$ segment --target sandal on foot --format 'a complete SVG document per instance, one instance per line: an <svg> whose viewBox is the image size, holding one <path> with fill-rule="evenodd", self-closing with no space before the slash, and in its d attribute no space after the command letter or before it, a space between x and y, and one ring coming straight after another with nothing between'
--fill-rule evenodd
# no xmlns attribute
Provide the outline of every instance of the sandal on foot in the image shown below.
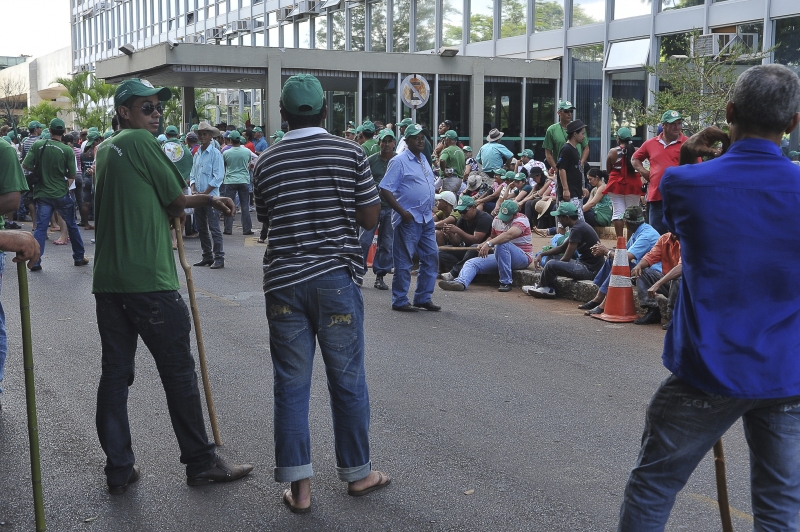
<svg viewBox="0 0 800 532"><path fill-rule="evenodd" d="M375 484L369 487L360 490L356 490L348 489L348 495L352 496L357 497L363 496L387 486L391 483L391 479L380 471L376 471L379 477L379 481Z"/></svg>
<svg viewBox="0 0 800 532"><path fill-rule="evenodd" d="M604 309L598 306L590 310L585 312L584 315L589 316L596 315L604 313Z"/></svg>
<svg viewBox="0 0 800 532"><path fill-rule="evenodd" d="M306 507L304 508L298 507L293 504L293 497L290 489L285 489L282 496L282 499L285 505L289 508L292 513L299 514L303 514L311 512L311 506Z"/></svg>
<svg viewBox="0 0 800 532"><path fill-rule="evenodd" d="M52 242L54 243L52 244L57 245L65 245L69 242L67 241L62 241L56 240Z"/></svg>

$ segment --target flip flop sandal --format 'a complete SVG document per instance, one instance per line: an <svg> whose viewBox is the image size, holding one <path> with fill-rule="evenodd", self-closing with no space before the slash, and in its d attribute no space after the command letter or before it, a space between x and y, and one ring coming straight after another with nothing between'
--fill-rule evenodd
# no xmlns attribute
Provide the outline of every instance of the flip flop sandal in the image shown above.
<svg viewBox="0 0 800 532"><path fill-rule="evenodd" d="M69 242L67 242L62 241L56 240L52 242L54 243L52 244L57 245L65 245Z"/></svg>
<svg viewBox="0 0 800 532"><path fill-rule="evenodd" d="M598 306L590 310L585 312L584 315L589 316L596 315L604 313L604 309Z"/></svg>
<svg viewBox="0 0 800 532"><path fill-rule="evenodd" d="M311 512L311 506L304 508L294 506L290 500L292 496L291 489L285 489L282 496L282 499L285 505L289 508L292 513L299 514L305 514Z"/></svg>
<svg viewBox="0 0 800 532"><path fill-rule="evenodd" d="M360 490L354 490L348 489L348 495L352 496L357 497L363 496L387 486L391 483L391 479L379 471L375 471L379 476L379 482L367 488Z"/></svg>

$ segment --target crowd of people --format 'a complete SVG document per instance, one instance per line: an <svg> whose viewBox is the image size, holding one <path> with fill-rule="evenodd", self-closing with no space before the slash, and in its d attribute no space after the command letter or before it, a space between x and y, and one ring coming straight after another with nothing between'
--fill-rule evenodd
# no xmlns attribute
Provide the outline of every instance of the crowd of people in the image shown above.
<svg viewBox="0 0 800 532"><path fill-rule="evenodd" d="M460 144L451 122L442 122L434 145L420 125L407 118L394 126L368 121L337 138L321 127L329 113L321 85L313 75L295 75L285 81L279 105L287 130L275 132L271 148L258 127L229 128L199 123L181 139L177 128L169 126L159 144L155 138L169 90L133 78L120 84L114 97L115 125L111 132L69 135L59 118L45 126L32 121L26 140L0 141L0 206L7 212L29 208L36 225L34 233L0 231L0 247L39 272L48 226L59 219L67 226L75 267L88 265L78 224L95 220L96 243L93 283L103 358L97 405L97 435L107 458L105 473L110 494L123 494L139 477L127 421L127 388L132 382L137 338L141 336L157 363L189 485L233 481L252 472L251 464L227 464L207 439L190 345L188 313L180 293L170 234L190 212L201 240L202 259L196 266L225 267L222 235L232 233L228 219L241 209L243 233L251 235L251 195L267 248L264 258L264 287L274 381L275 481L291 483L281 499L293 513L311 511L311 467L308 413L314 352L318 341L326 367L333 419L337 474L351 496L362 496L390 485L390 475L373 469L369 444L370 407L364 369L364 304L359 290L376 230L375 289L390 290L384 277L392 272L392 309L400 312L441 311L432 300L437 275L441 290L465 291L478 273L498 273L501 293L510 291L513 269L541 267L540 282L526 290L536 298L556 298L556 277L594 280L598 296L580 306L590 313L602 312L615 254L625 252L646 314L637 323L661 322L655 294L668 295L675 314L667 331L663 359L672 375L658 388L649 407L641 451L625 488L619 530L663 530L676 495L712 444L739 418L743 418L751 453L753 512L757 529L797 529L800 506L800 465L797 461L800 367L794 357L800 323L797 289L784 281L798 275L790 233L774 231L774 222L789 219L800 203L800 170L781 154L780 140L800 124L800 80L789 68L763 64L741 74L726 112L730 135L711 127L688 139L682 132L680 112L669 110L662 115L662 132L634 150L630 129L621 127L603 168L587 171L586 123L573 119L571 102L558 103L559 121L546 131L544 162L535 161L529 149L515 155L501 142L504 133L492 128L478 152ZM735 229L720 212L745 198L752 200L760 214L746 234L764 243L779 239L790 260L780 263L781 276L767 273L763 258L732 242ZM626 249L608 249L589 222L610 222L620 238L627 229ZM533 234L552 238L540 252L534 249ZM408 293L416 260L417 284L412 300ZM134 216L143 221L134 228L124 221ZM80 172L82 197L75 192Z"/></svg>

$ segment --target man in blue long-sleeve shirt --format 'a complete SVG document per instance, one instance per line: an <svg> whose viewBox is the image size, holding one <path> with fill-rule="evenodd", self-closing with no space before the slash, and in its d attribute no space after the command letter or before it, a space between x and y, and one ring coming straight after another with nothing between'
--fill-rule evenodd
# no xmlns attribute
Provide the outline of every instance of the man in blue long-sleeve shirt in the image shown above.
<svg viewBox="0 0 800 532"><path fill-rule="evenodd" d="M219 188L223 181L225 173L224 162L221 152L211 144L212 138L219 135L219 130L206 122L201 122L196 132L200 142L200 147L194 155L192 168L190 176L190 184L193 194L206 194L211 197L220 195ZM219 221L219 214L209 203L208 207L195 207L194 212L200 236L202 252L202 260L193 266L209 266L213 269L224 268L224 262L223 239Z"/></svg>

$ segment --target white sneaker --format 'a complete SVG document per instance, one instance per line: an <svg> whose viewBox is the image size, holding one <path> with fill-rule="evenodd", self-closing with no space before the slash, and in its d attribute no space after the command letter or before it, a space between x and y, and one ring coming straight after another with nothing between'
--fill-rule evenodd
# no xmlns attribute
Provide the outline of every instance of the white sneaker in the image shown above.
<svg viewBox="0 0 800 532"><path fill-rule="evenodd" d="M536 285L523 285L521 288L522 292L528 295L530 295L530 292L536 288Z"/></svg>
<svg viewBox="0 0 800 532"><path fill-rule="evenodd" d="M554 299L556 296L555 291L550 287L538 287L531 291L531 295L536 298Z"/></svg>
<svg viewBox="0 0 800 532"><path fill-rule="evenodd" d="M454 278L453 276L450 272L446 272L441 274L441 279L442 279L449 282L450 280L451 282Z"/></svg>

